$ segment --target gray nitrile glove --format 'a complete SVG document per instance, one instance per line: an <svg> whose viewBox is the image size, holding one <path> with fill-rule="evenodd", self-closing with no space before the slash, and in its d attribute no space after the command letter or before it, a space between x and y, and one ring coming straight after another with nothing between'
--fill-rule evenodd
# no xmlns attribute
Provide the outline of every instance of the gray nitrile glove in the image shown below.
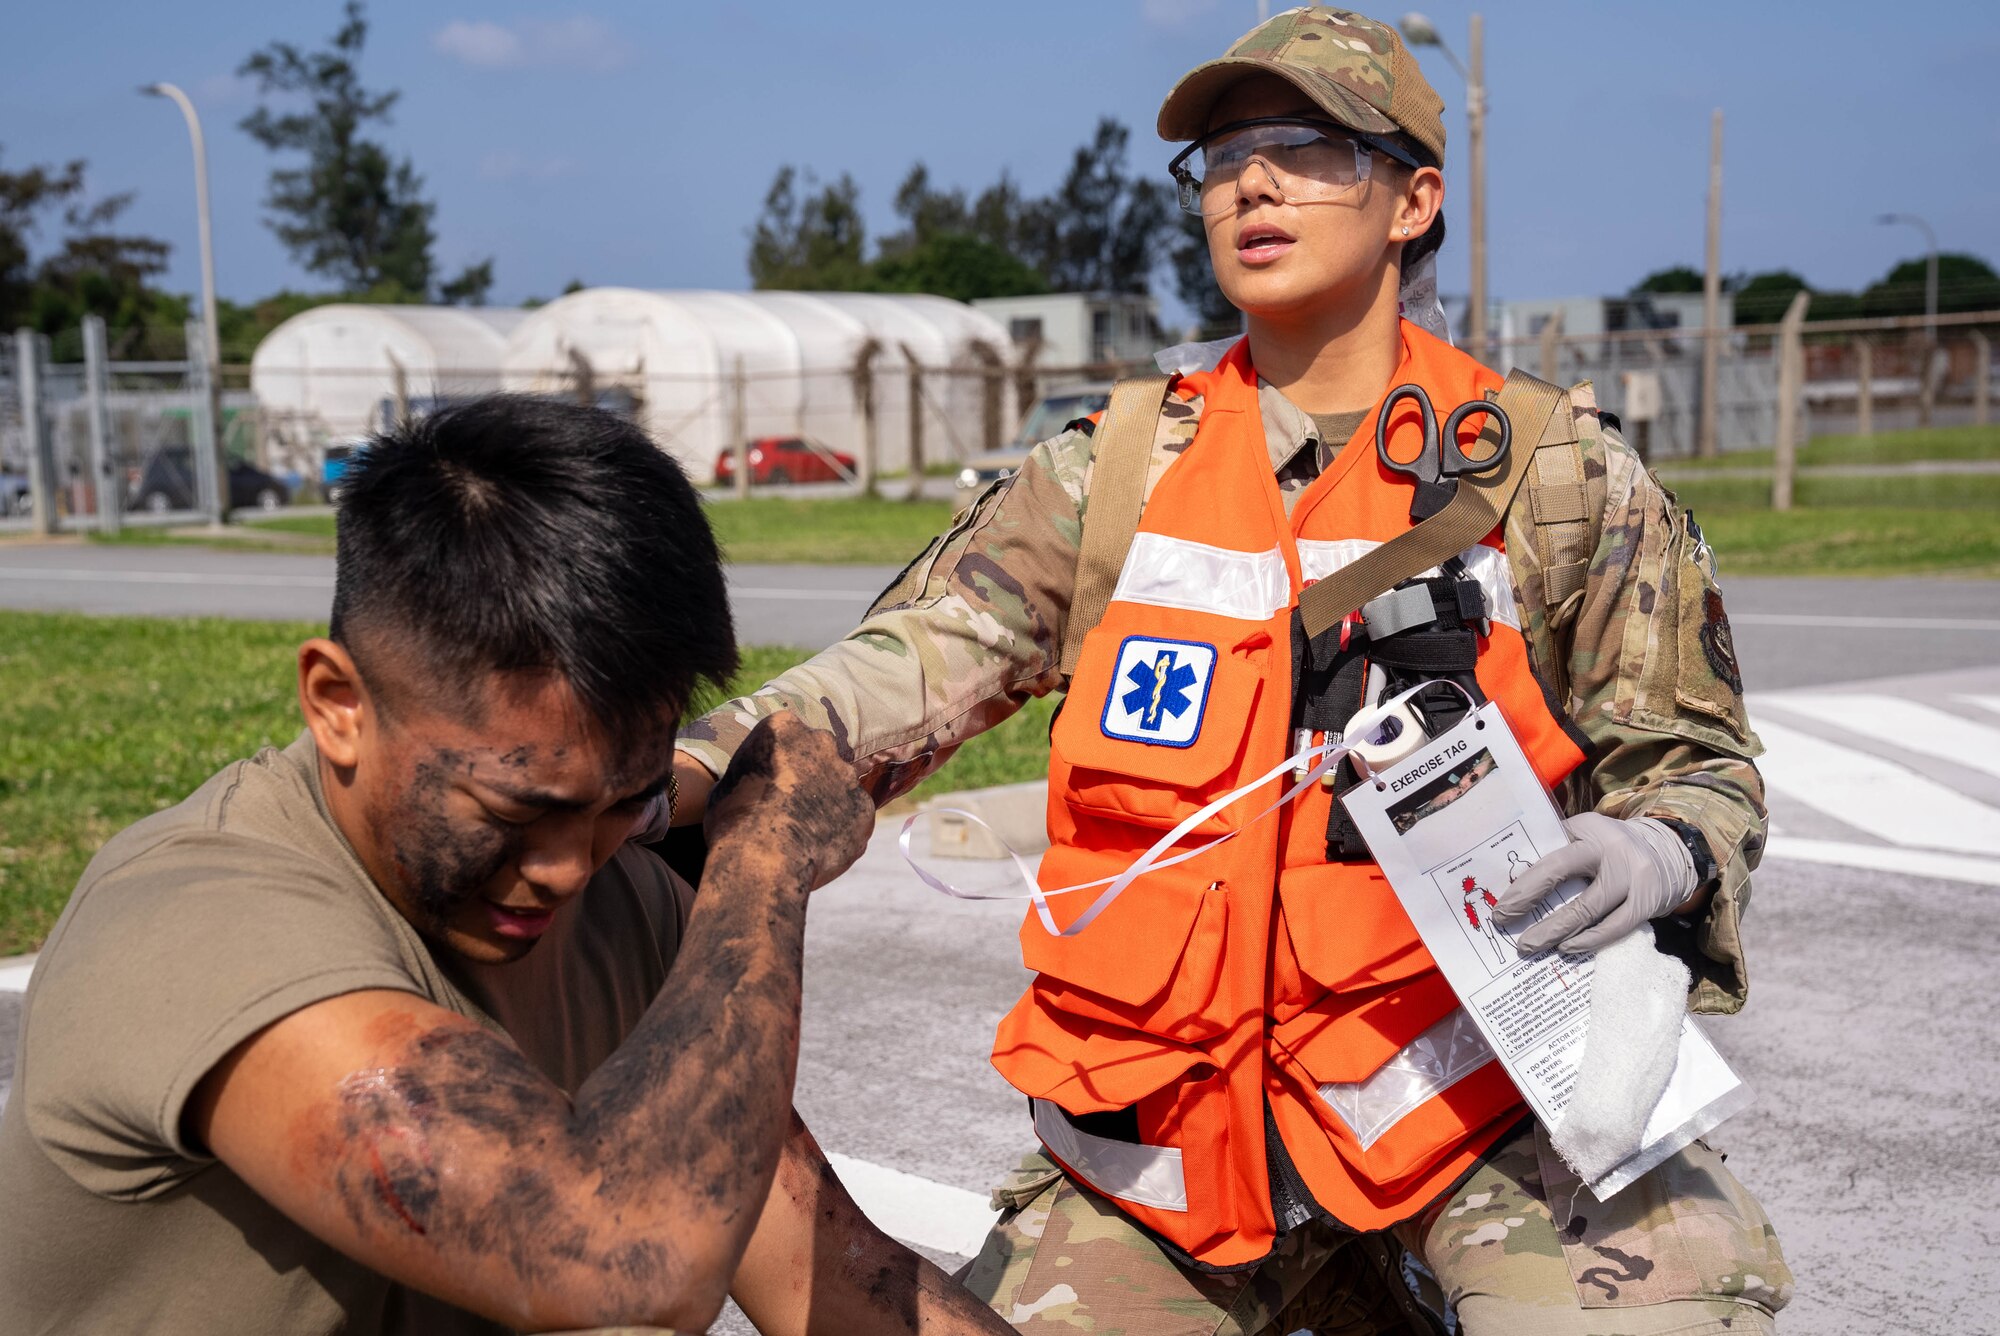
<svg viewBox="0 0 2000 1336"><path fill-rule="evenodd" d="M1574 842L1537 861L1499 900L1493 912L1493 922L1507 932L1528 921L1534 906L1564 881L1581 876L1591 880L1582 892L1518 934L1517 945L1523 956L1555 946L1567 954L1596 951L1626 936L1641 924L1666 915L1688 900L1697 887L1693 857L1673 829L1653 818L1620 819L1597 813L1584 813L1564 821Z"/></svg>

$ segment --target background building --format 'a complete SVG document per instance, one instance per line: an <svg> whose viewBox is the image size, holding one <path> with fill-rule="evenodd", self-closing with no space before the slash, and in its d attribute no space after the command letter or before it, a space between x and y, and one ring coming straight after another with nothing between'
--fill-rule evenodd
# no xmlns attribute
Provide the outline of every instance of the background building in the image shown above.
<svg viewBox="0 0 2000 1336"><path fill-rule="evenodd" d="M1161 335L1156 302L1149 294L1101 293L1066 293L978 299L970 305L999 322L1023 358L1039 368L1068 371L1150 361L1153 352L1171 340Z"/></svg>

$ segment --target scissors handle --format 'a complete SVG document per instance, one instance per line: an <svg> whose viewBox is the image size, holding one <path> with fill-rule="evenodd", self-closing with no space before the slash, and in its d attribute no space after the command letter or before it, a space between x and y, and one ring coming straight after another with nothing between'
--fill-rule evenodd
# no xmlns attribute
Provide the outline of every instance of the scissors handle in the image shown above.
<svg viewBox="0 0 2000 1336"><path fill-rule="evenodd" d="M1433 405L1426 391L1418 384L1411 382L1394 387L1384 398L1378 413L1375 435L1378 456L1384 467L1415 479L1421 484L1438 482L1441 474L1436 465L1441 463L1442 455L1434 455L1438 442L1438 425ZM1414 401L1420 414L1421 444L1418 455L1408 463L1399 462L1390 455L1388 447L1389 425L1397 404L1406 399Z"/></svg>
<svg viewBox="0 0 2000 1336"><path fill-rule="evenodd" d="M1455 477L1467 474L1483 474L1497 470L1506 463L1511 444L1511 422L1504 410L1495 402L1481 398L1469 401L1458 406L1446 419L1440 441L1440 471L1443 475ZM1466 456L1459 443L1459 428L1468 417L1484 413L1498 429L1498 445L1489 457L1475 461Z"/></svg>

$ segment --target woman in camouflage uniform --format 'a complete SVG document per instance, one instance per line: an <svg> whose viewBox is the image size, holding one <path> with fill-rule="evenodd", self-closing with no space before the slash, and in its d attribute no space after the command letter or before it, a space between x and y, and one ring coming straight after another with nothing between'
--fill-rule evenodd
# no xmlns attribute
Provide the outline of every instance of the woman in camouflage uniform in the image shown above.
<svg viewBox="0 0 2000 1336"><path fill-rule="evenodd" d="M1295 1229L1255 1268L1219 1273L1188 1265L1038 1152L995 1191L1002 1216L966 1281L1020 1329L1135 1333L1417 1330L1559 1334L1771 1331L1791 1278L1763 1211L1705 1143L1696 1142L1603 1204L1581 1186L1531 1119L1502 1140L1454 1187L1390 1230L1358 1235L1322 1219ZM1587 384L1570 391L1581 460L1580 504L1552 545L1523 501L1504 529L1520 622L1536 673L1593 748L1560 797L1597 875L1588 891L1523 934L1523 944L1596 946L1652 919L1660 946L1691 966L1693 1010L1726 1014L1741 1008L1747 987L1738 926L1765 834L1762 785L1708 548L1594 406ZM1442 104L1391 27L1342 11L1312 7L1278 15L1179 83L1160 113L1163 138L1189 140L1249 121L1307 128L1232 157L1225 142L1203 139L1215 179L1199 182L1218 283L1246 315L1271 466L1289 507L1373 412L1398 364L1399 293L1405 274L1442 240ZM725 705L688 728L679 761L680 821L696 820L711 779L758 718L786 707L838 735L879 804L903 792L1031 696L1067 689L1061 655L1091 477L1092 433L1083 425L1042 444L1019 474L993 488L907 569L853 634L757 694ZM1356 133L1375 170L1332 202L1288 187L1282 150L1328 122ZM1192 440L1202 404L1168 396L1157 428L1148 490ZM1525 920L1531 905L1512 893L1502 903Z"/></svg>

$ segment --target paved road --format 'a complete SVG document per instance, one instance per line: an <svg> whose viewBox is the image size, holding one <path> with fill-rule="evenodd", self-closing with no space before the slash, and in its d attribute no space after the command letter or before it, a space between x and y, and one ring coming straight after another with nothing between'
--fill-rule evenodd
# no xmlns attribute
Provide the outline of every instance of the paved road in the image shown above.
<svg viewBox="0 0 2000 1336"><path fill-rule="evenodd" d="M1754 688L1783 688L2000 663L2000 581L1744 579L1728 580L1726 590L1747 682ZM70 543L0 545L0 607L162 615L216 615L263 619L323 620L330 602L333 569L330 557L231 552L189 547L136 548ZM729 573L739 637L745 643L821 646L843 635L897 571L889 566L738 566Z"/></svg>
<svg viewBox="0 0 2000 1336"><path fill-rule="evenodd" d="M325 620L331 603L334 569L332 557L171 546L110 546L72 542L0 544L0 608L168 616L221 616L260 620ZM825 645L846 632L897 571L897 567L743 566L730 569L730 585L740 641L747 644Z"/></svg>

